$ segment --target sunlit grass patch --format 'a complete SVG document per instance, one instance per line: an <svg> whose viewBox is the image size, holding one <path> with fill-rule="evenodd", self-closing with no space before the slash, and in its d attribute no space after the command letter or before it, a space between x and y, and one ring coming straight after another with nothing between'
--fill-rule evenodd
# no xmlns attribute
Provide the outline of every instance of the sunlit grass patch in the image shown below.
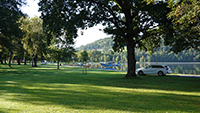
<svg viewBox="0 0 200 113"><path fill-rule="evenodd" d="M199 112L200 104L200 78L190 78L168 77L148 76L144 76L128 79L124 77L126 73L122 72L109 71L94 69L88 69L87 74L82 72L82 68L78 68L61 66L59 71L57 70L55 65L44 65L37 67L23 66L13 65L12 68L7 68L3 65L0 65L0 112L4 113L11 112L45 113L48 112L87 112L105 112L109 113L124 112L164 112L162 113L170 112Z"/></svg>

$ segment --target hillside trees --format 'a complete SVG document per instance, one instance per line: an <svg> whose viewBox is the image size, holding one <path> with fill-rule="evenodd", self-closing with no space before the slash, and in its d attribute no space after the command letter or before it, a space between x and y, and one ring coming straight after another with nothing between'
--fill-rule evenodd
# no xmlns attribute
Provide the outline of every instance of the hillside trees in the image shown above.
<svg viewBox="0 0 200 113"><path fill-rule="evenodd" d="M100 59L102 55L102 52L101 51L93 50L92 51L88 51L88 56L90 61L97 62L102 61Z"/></svg>
<svg viewBox="0 0 200 113"><path fill-rule="evenodd" d="M158 61L159 62L199 62L200 60L200 51L198 51L192 48L188 50L183 50L183 51L176 54L173 52L169 52L169 51L171 47L169 46L165 46L163 42L156 50L152 55L149 55L149 52L146 52L140 49L136 49L135 51L136 61L140 61L145 62L145 61L150 62L148 61L154 62ZM108 50L112 49L112 45L104 44L104 42L114 43L113 42L111 38L104 38L106 39L101 39L94 42L78 48L77 49L76 47L77 51L81 51L85 50L88 51L89 57L89 61L94 61L91 59L95 59L92 56L95 56L95 52L92 51L97 51L102 54L99 56L101 57L97 57L97 62L104 61L104 54L110 55L110 59L115 62L121 61L119 62L124 63L128 62L127 61L127 51L125 46L125 50L122 52L112 52L112 53ZM103 49L105 48L110 48L108 49ZM90 54L90 53L94 53L91 55ZM144 56L143 58L141 57Z"/></svg>
<svg viewBox="0 0 200 113"><path fill-rule="evenodd" d="M157 29L159 26L163 26L166 21L166 14L170 11L167 8L167 3L161 2L160 1L156 2L147 2L150 0L122 0L124 1L118 0L76 0L57 1L43 0L39 3L40 7L40 11L42 11L42 16L41 16L44 20L48 28L53 29L60 29L57 27L61 25L72 26L70 29L76 28L70 32L76 33L76 29L80 28L84 29L88 27L91 27L99 23L106 25L104 32L112 35L114 40L114 44L113 49L116 51L121 51L126 44L127 48L128 68L126 77L132 76L136 76L135 71L136 60L135 59L135 48L141 48L148 49L145 40L149 38L149 42L156 42L148 44L152 47L158 45L159 41L156 41L160 39L154 37L159 34ZM63 24L58 25L60 22Z"/></svg>

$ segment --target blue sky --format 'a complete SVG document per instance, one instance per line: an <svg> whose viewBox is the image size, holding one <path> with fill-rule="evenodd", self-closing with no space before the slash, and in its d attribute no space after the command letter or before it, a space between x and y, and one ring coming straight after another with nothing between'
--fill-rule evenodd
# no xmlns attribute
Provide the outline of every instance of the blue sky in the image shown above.
<svg viewBox="0 0 200 113"><path fill-rule="evenodd" d="M102 32L104 31L100 31L98 30L104 28L100 25L98 25L96 26L83 31L84 33L85 34L81 35L81 31L79 29L78 34L79 35L75 40L75 47L80 47L81 45L85 45L89 43L93 42L97 40L109 37L109 36L104 33ZM38 13L38 9L39 9L37 2L38 4L39 0L27 0L27 6L22 7L22 11L27 14L30 16L28 17L39 16L41 15L39 11Z"/></svg>

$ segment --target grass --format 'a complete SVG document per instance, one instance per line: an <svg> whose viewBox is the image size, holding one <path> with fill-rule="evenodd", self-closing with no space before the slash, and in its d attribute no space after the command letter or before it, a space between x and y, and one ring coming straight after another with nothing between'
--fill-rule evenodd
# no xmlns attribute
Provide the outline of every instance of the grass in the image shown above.
<svg viewBox="0 0 200 113"><path fill-rule="evenodd" d="M41 66L32 68L30 65L26 66L22 65L12 65L12 68L8 68L7 65L0 65L0 113L7 113L23 112L28 113L63 113L67 112L72 113L82 113L94 112L115 113L120 112L124 113L131 112L156 112L160 113L173 112L200 112L200 78L170 77L146 76L142 76L134 78L124 78L125 72L105 71L106 70L89 69L86 75L82 73L82 68L78 68L61 66L59 71L54 65L41 65Z"/></svg>

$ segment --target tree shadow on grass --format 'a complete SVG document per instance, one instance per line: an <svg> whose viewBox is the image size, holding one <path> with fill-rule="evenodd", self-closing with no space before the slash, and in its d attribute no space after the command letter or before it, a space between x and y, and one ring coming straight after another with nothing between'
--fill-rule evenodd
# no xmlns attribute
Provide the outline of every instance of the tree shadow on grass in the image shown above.
<svg viewBox="0 0 200 113"><path fill-rule="evenodd" d="M143 93L137 90L125 89L121 88L120 91L111 88L114 87L95 86L91 85L73 84L58 84L60 83L38 84L33 85L27 84L23 85L23 86L19 83L9 83L9 85L0 86L2 90L2 87L8 93L15 93L15 98L8 98L8 100L16 102L21 102L29 104L38 105L50 105L54 104L61 105L65 106L66 108L79 109L92 110L90 109L97 110L101 109L104 110L110 109L118 111L137 112L143 112L147 111L151 112L156 111L175 111L182 112L180 111L189 112L195 111L198 108L200 103L199 96L189 95L182 95L152 92L151 93L143 92ZM189 109L185 109L186 106ZM190 104L187 103L190 102Z"/></svg>
<svg viewBox="0 0 200 113"><path fill-rule="evenodd" d="M89 70L87 74L83 74L81 68L61 68L60 70L48 69L41 69L34 70L36 69L29 69L19 72L16 70L11 71L6 75L0 75L0 93L5 95L9 93L16 94L11 98L4 97L5 99L16 102L20 102L29 104L34 105L62 105L66 108L90 110L106 110L111 109L117 111L138 112L142 112L151 111L149 112L159 111L163 112L164 111L191 112L195 112L199 108L200 102L199 95L195 94L180 94L175 92L200 92L199 85L199 79L191 78L179 78L161 77L147 76L130 79L123 78L124 74L118 74L118 72L104 71L90 71ZM154 92L153 90L159 90L158 92ZM193 86L193 88L189 87Z"/></svg>
<svg viewBox="0 0 200 113"><path fill-rule="evenodd" d="M44 69L41 65L41 67L32 69L34 68L21 69L20 71L16 69L9 69L9 71L2 73L7 73L3 75L6 80L10 78L15 81L21 80L19 81L27 80L32 83L32 82L37 83L51 83L82 84L86 84L104 86L110 86L126 88L137 88L150 89L154 89L172 91L194 92L200 92L200 78L184 78L170 77L148 76L142 76L131 78L124 78L125 73L119 72L108 71L96 70L89 70L88 69L87 74L83 73L83 69L81 68L69 68L63 67L62 66L60 70L49 68L50 69L46 68L47 67L53 67L51 66L44 66L46 67Z"/></svg>

